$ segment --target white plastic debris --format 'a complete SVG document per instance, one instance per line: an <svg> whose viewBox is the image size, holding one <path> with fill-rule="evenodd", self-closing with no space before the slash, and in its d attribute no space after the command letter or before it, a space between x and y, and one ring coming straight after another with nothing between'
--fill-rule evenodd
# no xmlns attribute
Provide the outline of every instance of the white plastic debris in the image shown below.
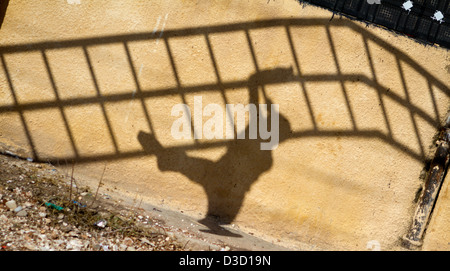
<svg viewBox="0 0 450 271"><path fill-rule="evenodd" d="M95 225L101 228L105 228L107 223L107 221L102 219L102 220L97 221L94 225Z"/></svg>
<svg viewBox="0 0 450 271"><path fill-rule="evenodd" d="M409 0L405 2L404 2L402 6L403 8L404 9L409 12L413 6L413 2Z"/></svg>
<svg viewBox="0 0 450 271"><path fill-rule="evenodd" d="M442 23L443 21L444 16L441 11L436 11L432 17L431 18Z"/></svg>
<svg viewBox="0 0 450 271"><path fill-rule="evenodd" d="M18 213L19 212L24 208L22 206L18 206L18 207L14 209L14 212Z"/></svg>
<svg viewBox="0 0 450 271"><path fill-rule="evenodd" d="M366 246L368 250L377 251L381 251L381 246L379 242L380 241L374 240L370 240L372 241L368 241Z"/></svg>
<svg viewBox="0 0 450 271"><path fill-rule="evenodd" d="M367 3L371 5L374 4L381 4L381 0L367 0Z"/></svg>

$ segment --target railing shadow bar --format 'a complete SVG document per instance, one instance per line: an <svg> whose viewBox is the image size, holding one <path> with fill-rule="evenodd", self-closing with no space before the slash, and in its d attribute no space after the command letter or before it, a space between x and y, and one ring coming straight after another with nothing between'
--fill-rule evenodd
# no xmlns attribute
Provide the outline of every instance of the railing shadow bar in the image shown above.
<svg viewBox="0 0 450 271"><path fill-rule="evenodd" d="M128 62L135 84L136 88L136 92L137 92L139 97L143 97L142 92L142 90L139 81L138 76L134 67L134 66L128 44L125 42L123 43L127 58ZM149 127L151 133L155 133L150 117L149 112L145 103L144 99L140 98L141 105L143 110L146 121ZM130 98L134 99L136 97L133 97L134 95Z"/></svg>
<svg viewBox="0 0 450 271"><path fill-rule="evenodd" d="M119 150L117 140L114 135L111 123L110 123L105 104L105 98L101 93L97 78L95 74L93 65L88 52L87 47L83 47L83 52L87 63L89 68L89 70L94 87L98 98L97 102L100 106L102 111L103 117L105 121L114 149L116 153L119 153Z"/></svg>
<svg viewBox="0 0 450 271"><path fill-rule="evenodd" d="M24 116L23 114L23 110L20 109L19 103L17 97L15 93L15 89L13 85L12 79L10 75L4 55L0 54L0 56L2 64L8 83L11 94L13 98L15 107L18 109L17 112L19 115L28 143L31 149L32 155L34 160L38 160L38 154L37 156L35 145L31 136L30 129L29 129Z"/></svg>
<svg viewBox="0 0 450 271"><path fill-rule="evenodd" d="M360 130L356 131L340 130L322 130L320 131L312 130L293 132L290 136L291 139L309 138L311 137L318 138L333 138L337 137L356 138L377 138L390 145L398 149L412 158L417 160L422 161L422 155L416 152L406 145L396 141L377 130ZM81 157L77 159L73 157L55 157L48 159L42 162L55 163L60 160L65 160L74 161L79 164L88 163L99 161L110 161L135 158L147 156L150 154L141 150L134 151L128 151L122 152L118 155L114 153L88 156ZM194 150L203 150L213 148L223 147L229 145L228 140L223 140L221 141L213 141L203 142L196 144L189 144L165 147L163 148L167 151L172 150L181 150L185 151Z"/></svg>
<svg viewBox="0 0 450 271"><path fill-rule="evenodd" d="M308 95L306 87L305 80L299 80L300 85L302 90L303 96L307 105L312 124L313 124L315 130L317 130L318 129L316 121L314 116L314 112L312 106L311 101ZM300 64L298 58L295 48L291 33L290 32L290 28L291 27L287 26L285 28L287 35L292 55L297 73L299 78L302 78L302 73L300 68Z"/></svg>
<svg viewBox="0 0 450 271"><path fill-rule="evenodd" d="M56 101L59 105L59 109L64 125L65 128L70 141L71 146L76 158L79 158L79 152L75 143L73 136L73 134L70 128L67 117L64 111L64 107L60 104L61 101L56 84L48 58L45 52L45 50L42 50L41 53L46 69L52 88Z"/></svg>
<svg viewBox="0 0 450 271"><path fill-rule="evenodd" d="M413 111L419 116L432 125L437 126L440 122L431 117L424 111L420 108L406 101L398 95L392 92L385 93L387 87L375 82L363 74L355 74L338 76L331 74L324 74L322 75L316 75L294 76L288 80L273 80L269 82L260 82L260 84L274 84L296 82L322 82L337 81L341 80L346 81L352 81L359 80L376 91L380 98L384 96L391 99L397 103ZM40 110L48 108L55 108L60 106L64 107L69 106L82 106L88 104L102 103L107 99L107 103L112 103L130 100L133 98L128 94L121 93L119 94L111 94L100 97L86 97L74 98L57 101L48 101L28 103L0 106L0 113L20 110L21 111L29 111ZM175 87L151 90L144 90L140 93L136 93L135 98L144 99L166 96L191 94L219 89L218 84L206 84L202 85L185 86L180 89ZM249 88L248 80L239 80L241 81L223 82L223 87L229 91L234 91L240 88ZM187 104L186 100L182 101Z"/></svg>

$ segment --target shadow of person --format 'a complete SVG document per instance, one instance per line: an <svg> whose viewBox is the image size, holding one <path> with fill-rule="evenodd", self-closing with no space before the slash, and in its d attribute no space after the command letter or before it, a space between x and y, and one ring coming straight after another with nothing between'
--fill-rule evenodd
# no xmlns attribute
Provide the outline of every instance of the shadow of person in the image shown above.
<svg viewBox="0 0 450 271"><path fill-rule="evenodd" d="M217 161L189 156L184 149L176 148L164 148L154 135L141 131L137 137L145 152L156 156L159 170L177 172L181 173L194 182L202 186L207 196L208 204L207 215L199 222L209 228L208 232L220 235L237 236L218 225L225 224L230 224L236 217L243 203L246 194L254 182L258 180L259 176L270 169L273 164L272 150L261 150L261 144L268 140L256 139L251 139L247 135L241 139L236 135L234 139L223 142L227 149L226 153ZM292 75L292 69L276 69L257 73L249 78L249 88L250 104L258 104L258 86L271 82L281 82L288 76ZM262 118L267 124L267 130L278 129L279 142L286 140L291 132L290 125L286 118L277 112L272 112L273 108L267 111L267 116L260 115L257 111L255 116L250 113L249 121L256 121ZM271 114L278 114L279 118L278 127L271 127ZM266 96L267 107L271 108L272 102ZM249 135L249 124L242 133Z"/></svg>

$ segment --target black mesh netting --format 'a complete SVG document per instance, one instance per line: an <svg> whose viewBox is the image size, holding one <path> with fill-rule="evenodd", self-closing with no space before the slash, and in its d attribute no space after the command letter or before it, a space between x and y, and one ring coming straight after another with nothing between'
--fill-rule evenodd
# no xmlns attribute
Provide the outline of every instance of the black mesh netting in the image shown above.
<svg viewBox="0 0 450 271"><path fill-rule="evenodd" d="M308 3L328 9L336 13L344 14L360 20L380 25L397 32L402 33L421 41L439 45L446 48L450 48L450 0L300 0L300 2Z"/></svg>

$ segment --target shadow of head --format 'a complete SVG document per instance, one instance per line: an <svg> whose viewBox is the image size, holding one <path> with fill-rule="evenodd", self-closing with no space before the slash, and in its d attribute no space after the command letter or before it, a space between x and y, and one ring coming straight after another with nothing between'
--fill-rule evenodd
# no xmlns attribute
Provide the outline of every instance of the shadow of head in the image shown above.
<svg viewBox="0 0 450 271"><path fill-rule="evenodd" d="M140 144L143 148L146 153L149 154L156 154L164 149L163 148L163 147L153 134L144 132L145 131L140 131L137 137Z"/></svg>
<svg viewBox="0 0 450 271"><path fill-rule="evenodd" d="M281 83L288 82L294 79L293 68L291 67L278 67L280 68L276 68L259 71L255 73L250 76L248 81L249 81L250 88L256 84L257 85L261 85Z"/></svg>

